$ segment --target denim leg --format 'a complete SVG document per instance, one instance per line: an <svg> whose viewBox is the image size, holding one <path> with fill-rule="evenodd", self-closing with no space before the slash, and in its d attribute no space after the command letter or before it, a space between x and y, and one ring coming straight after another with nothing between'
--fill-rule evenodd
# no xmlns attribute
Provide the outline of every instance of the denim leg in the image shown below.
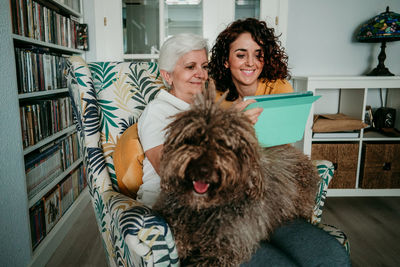
<svg viewBox="0 0 400 267"><path fill-rule="evenodd" d="M266 241L260 242L260 246L252 257L249 262L242 263L240 266L243 267L293 267L298 266L284 253Z"/></svg>
<svg viewBox="0 0 400 267"><path fill-rule="evenodd" d="M350 258L344 247L332 236L318 227L311 224L302 219L296 219L276 229L271 238L271 244L290 256L301 266L313 267L314 266L326 266L330 267L341 266L339 267L351 266Z"/></svg>

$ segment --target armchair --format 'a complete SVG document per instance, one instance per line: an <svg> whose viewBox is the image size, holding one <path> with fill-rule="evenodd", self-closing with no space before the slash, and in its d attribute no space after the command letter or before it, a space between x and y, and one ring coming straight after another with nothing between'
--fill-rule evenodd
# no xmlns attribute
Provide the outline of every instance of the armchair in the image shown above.
<svg viewBox="0 0 400 267"><path fill-rule="evenodd" d="M120 192L117 181L113 159L113 154L117 141L128 127L136 122L144 108L155 96L158 90L164 87L156 63L104 62L97 62L86 64L82 58L75 56L69 58L67 72L67 81L76 122L77 129L83 148L89 190L98 225L109 266L179 266L179 260L171 230L164 220L147 207ZM333 227L322 225L320 222L328 185L333 175L333 165L328 161L316 161L315 163L321 177L320 189L316 198L316 204L313 215L310 221L332 234L349 250L346 236L339 230Z"/></svg>

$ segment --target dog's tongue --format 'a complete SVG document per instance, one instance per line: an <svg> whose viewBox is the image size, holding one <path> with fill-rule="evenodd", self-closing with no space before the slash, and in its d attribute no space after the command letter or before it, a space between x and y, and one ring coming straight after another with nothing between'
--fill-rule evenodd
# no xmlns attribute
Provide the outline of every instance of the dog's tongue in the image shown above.
<svg viewBox="0 0 400 267"><path fill-rule="evenodd" d="M208 189L209 185L208 183L205 183L201 181L193 181L194 190L198 193L201 194L205 193Z"/></svg>

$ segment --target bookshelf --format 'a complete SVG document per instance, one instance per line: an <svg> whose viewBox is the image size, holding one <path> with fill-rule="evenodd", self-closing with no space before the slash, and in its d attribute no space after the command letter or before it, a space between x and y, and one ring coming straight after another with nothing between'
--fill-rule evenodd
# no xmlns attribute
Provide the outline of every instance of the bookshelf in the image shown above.
<svg viewBox="0 0 400 267"><path fill-rule="evenodd" d="M395 109L397 114L394 127L400 130L400 76L383 77L365 76L307 76L305 77L292 77L293 85L296 91L311 91L316 95L322 96L312 107L305 130L303 142L300 146L304 153L312 157L319 148L318 154L323 154L338 161L338 165L345 166L341 171L338 166L337 173L342 172L343 185L328 190L328 196L400 196L400 179L399 175L400 161L400 137L388 136L378 132L364 129L360 130L357 136L349 137L334 136L329 138L315 138L312 131L313 119L313 114L331 114L342 113L357 119L364 121L366 117L366 107L371 106L373 111L383 105ZM392 157L384 160L391 164L391 169L383 168L385 164L378 161L385 157ZM384 179L388 179L386 185ZM380 99L382 95L382 104Z"/></svg>
<svg viewBox="0 0 400 267"><path fill-rule="evenodd" d="M84 168L72 115L64 73L66 58L74 53L83 55L84 51L78 49L78 36L76 32L79 28L81 20L81 0L7 0L0 3L0 50L2 57L0 76L2 81L0 103L1 138L4 146L1 151L1 184L0 198L2 218L0 225L1 229L1 240L8 240L0 246L0 258L2 266L44 266L66 234L80 213L90 200L84 175Z"/></svg>

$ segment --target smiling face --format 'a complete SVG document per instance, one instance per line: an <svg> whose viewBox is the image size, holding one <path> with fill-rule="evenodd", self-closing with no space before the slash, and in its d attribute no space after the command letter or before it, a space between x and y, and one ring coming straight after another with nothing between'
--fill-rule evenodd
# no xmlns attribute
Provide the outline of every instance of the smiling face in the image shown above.
<svg viewBox="0 0 400 267"><path fill-rule="evenodd" d="M202 84L208 77L208 61L206 52L205 48L201 50L194 50L189 52L185 54L178 60L174 69L171 74L164 70L160 70L160 71L167 83L171 85L170 93L183 100L188 103L193 103L193 96L198 93L202 91Z"/></svg>
<svg viewBox="0 0 400 267"><path fill-rule="evenodd" d="M258 78L263 69L264 63L264 57L262 48L254 41L250 33L246 32L239 35L237 39L230 44L229 58L227 62L225 62L225 67L230 69L232 75L232 79L237 89L240 96L252 95L256 91L258 83Z"/></svg>

